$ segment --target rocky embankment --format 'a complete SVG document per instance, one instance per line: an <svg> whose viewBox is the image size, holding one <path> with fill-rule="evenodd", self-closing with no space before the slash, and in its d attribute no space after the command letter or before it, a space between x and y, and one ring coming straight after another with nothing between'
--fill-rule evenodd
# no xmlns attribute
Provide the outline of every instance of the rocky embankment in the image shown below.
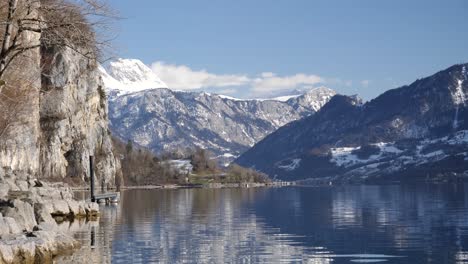
<svg viewBox="0 0 468 264"><path fill-rule="evenodd" d="M33 178L26 174L0 168L0 263L51 263L56 256L67 253L79 246L78 242L72 237L71 233L65 232L57 226L57 222L66 221L72 221L78 219L93 219L99 214L99 206L95 203L74 200L71 189L62 183L47 183Z"/></svg>
<svg viewBox="0 0 468 264"><path fill-rule="evenodd" d="M0 263L51 263L54 256L78 245L72 237L57 226L57 222L89 217L98 214L98 204L75 201L69 188L63 183L46 183L51 182L65 182L76 185L88 184L90 174L89 157L94 156L96 187L106 189L116 186L115 176L120 172L119 160L114 157L107 116L107 100L100 74L97 69L97 50L92 25L88 24L83 8L91 6L74 6L73 1L68 4L51 1L19 0L0 7L0 19L10 19L13 26L8 33L14 37L1 40L3 49L23 50L12 56L0 79ZM29 21L24 29L24 21Z"/></svg>

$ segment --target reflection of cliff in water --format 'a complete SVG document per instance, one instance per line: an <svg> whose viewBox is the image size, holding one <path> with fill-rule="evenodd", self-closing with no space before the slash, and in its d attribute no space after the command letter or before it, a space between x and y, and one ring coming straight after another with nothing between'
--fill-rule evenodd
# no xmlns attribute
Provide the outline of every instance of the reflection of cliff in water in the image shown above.
<svg viewBox="0 0 468 264"><path fill-rule="evenodd" d="M271 227L278 228L281 233L303 235L294 239L297 243L312 246L321 246L339 254L362 253L375 253L395 255L406 255L407 260L414 259L415 263L425 262L430 260L439 263L452 262L457 258L468 259L466 253L468 249L468 184L452 185L428 185L422 184L413 186L355 186L324 188L287 188L273 189L253 205L252 209ZM272 203L275 207L272 211Z"/></svg>
<svg viewBox="0 0 468 264"><path fill-rule="evenodd" d="M120 216L121 207L118 205L100 205L100 218L96 221L76 220L70 223L66 222L59 224L60 228L74 232L74 236L81 244L80 249L73 253L73 255L60 258L57 262L62 263L110 263L112 258L112 246L115 230L115 226L118 226L118 220Z"/></svg>

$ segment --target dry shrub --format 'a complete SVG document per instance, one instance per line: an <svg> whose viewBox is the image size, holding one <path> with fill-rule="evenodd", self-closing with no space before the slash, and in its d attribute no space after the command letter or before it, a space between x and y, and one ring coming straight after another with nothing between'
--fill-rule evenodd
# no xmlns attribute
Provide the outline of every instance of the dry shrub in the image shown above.
<svg viewBox="0 0 468 264"><path fill-rule="evenodd" d="M105 1L97 0L41 0L41 6L39 9L40 16L43 21L41 25L42 34L41 39L42 45L46 47L54 46L58 46L71 48L85 56L91 59L96 59L101 58L108 49L113 36L110 35L112 31L111 27L112 21L116 16L115 11L113 11Z"/></svg>

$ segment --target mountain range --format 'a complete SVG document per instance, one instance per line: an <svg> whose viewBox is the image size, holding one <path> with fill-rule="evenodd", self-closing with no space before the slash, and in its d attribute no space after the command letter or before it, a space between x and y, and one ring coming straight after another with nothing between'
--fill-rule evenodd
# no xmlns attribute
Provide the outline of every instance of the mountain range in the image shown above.
<svg viewBox="0 0 468 264"><path fill-rule="evenodd" d="M412 84L388 91L365 104L356 97L336 95L315 114L287 124L266 137L239 157L235 162L241 165L255 168L277 179L288 180L308 179L350 181L356 181L426 179L441 179L447 176L461 177L468 176L468 110L467 106L468 78L468 64L458 64L428 77L416 81Z"/></svg>
<svg viewBox="0 0 468 264"><path fill-rule="evenodd" d="M228 163L269 134L288 123L314 114L337 93L333 90L323 87L312 89L291 95L268 99L240 99L227 96L200 92L175 91L170 89L148 67L138 60L119 59L100 69L107 91L109 99L109 116L112 133L124 140L130 140L155 152L172 151L198 147L209 150L224 163Z"/></svg>

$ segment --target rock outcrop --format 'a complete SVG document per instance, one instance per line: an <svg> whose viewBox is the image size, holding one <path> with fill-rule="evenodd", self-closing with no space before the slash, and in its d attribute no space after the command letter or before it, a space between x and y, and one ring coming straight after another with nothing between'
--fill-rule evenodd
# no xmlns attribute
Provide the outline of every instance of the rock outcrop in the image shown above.
<svg viewBox="0 0 468 264"><path fill-rule="evenodd" d="M40 154L41 178L57 178L76 177L84 181L89 175L89 156L94 156L96 164L97 185L114 186L114 176L116 172L116 161L112 152L112 144L108 127L107 101L100 75L97 71L97 66L95 62L70 49L61 49L57 48L47 49L43 48L41 52L43 63L42 81L39 110L40 118L40 129L42 141L40 147Z"/></svg>
<svg viewBox="0 0 468 264"><path fill-rule="evenodd" d="M89 219L97 215L100 207L95 203L74 200L71 189L65 185L60 183L49 184L22 173L10 171L5 172L2 168L0 172L0 214L0 263L52 263L53 258L59 254L63 254L79 246L75 239L65 230L58 228L56 221L70 220Z"/></svg>

